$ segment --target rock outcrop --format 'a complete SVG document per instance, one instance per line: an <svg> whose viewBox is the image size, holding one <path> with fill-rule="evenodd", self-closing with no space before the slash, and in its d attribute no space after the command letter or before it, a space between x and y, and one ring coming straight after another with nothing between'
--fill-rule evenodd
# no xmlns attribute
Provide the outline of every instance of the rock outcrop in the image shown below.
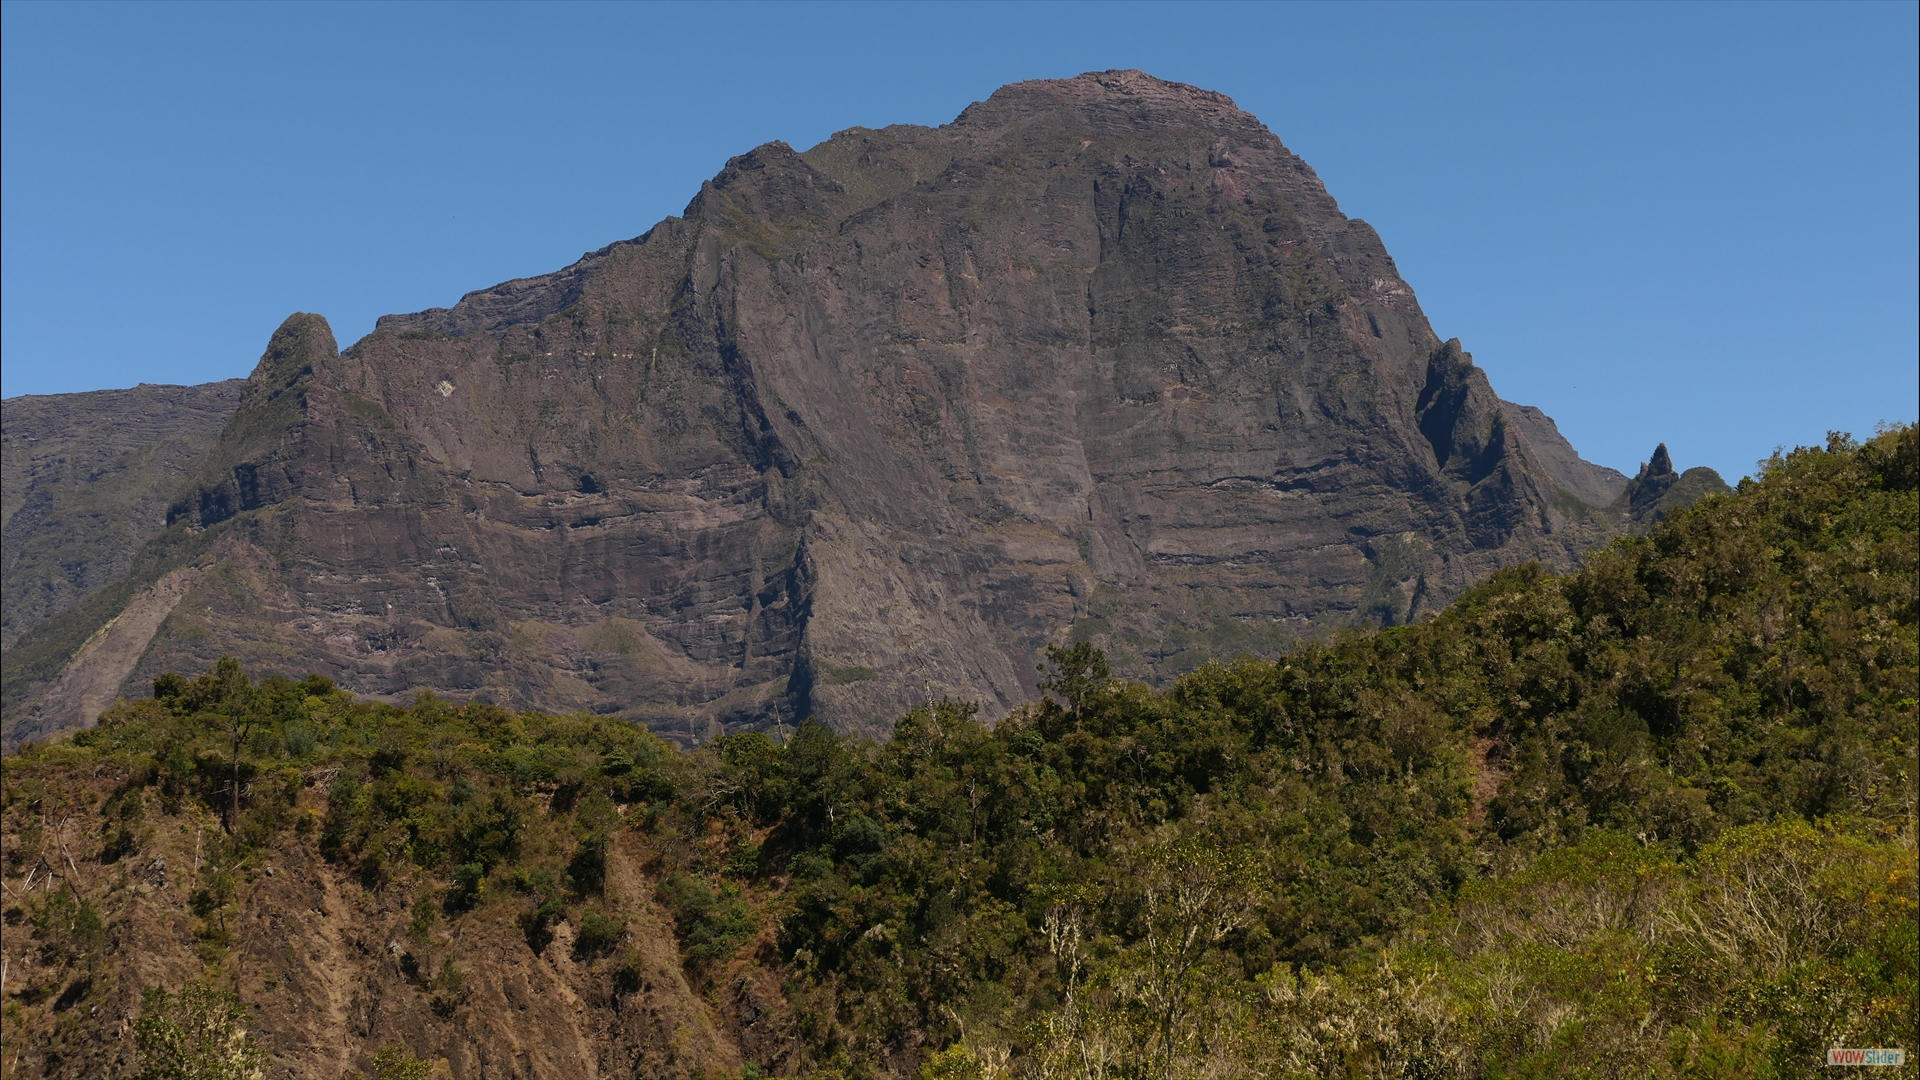
<svg viewBox="0 0 1920 1080"><path fill-rule="evenodd" d="M1672 511L1682 508L1707 495L1728 493L1731 489L1717 471L1706 467L1689 468L1684 474L1676 471L1666 445L1661 443L1635 476L1621 491L1614 509L1625 513L1631 523L1630 532L1643 533Z"/></svg>
<svg viewBox="0 0 1920 1080"><path fill-rule="evenodd" d="M929 694L977 700L990 718L1031 695L1043 646L1078 638L1106 647L1118 673L1157 681L1219 654L1269 653L1340 624L1415 620L1494 567L1534 558L1559 569L1624 526L1616 474L1581 461L1539 412L1502 403L1459 343L1438 338L1372 227L1343 215L1310 167L1226 97L1131 71L1006 86L944 127L852 128L803 153L773 142L731 160L679 216L556 273L471 293L452 308L389 317L343 353L318 315L294 315L274 336L237 409L120 591L129 599L183 566L196 576L124 678L131 694L162 670L201 670L226 653L258 671L319 672L364 695L438 694L627 716L684 741L818 716L845 730L877 731ZM104 601L43 625L8 661L9 742L86 721L33 703L113 609Z"/></svg>

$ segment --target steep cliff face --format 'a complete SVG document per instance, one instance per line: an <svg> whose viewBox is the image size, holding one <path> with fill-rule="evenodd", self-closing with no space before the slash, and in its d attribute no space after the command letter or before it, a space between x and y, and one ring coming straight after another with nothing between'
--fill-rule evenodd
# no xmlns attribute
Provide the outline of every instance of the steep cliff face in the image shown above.
<svg viewBox="0 0 1920 1080"><path fill-rule="evenodd" d="M1630 479L1616 470L1584 460L1560 432L1554 420L1537 407L1517 404L1503 400L1500 404L1502 414L1508 423L1518 427L1542 465L1562 492L1590 508L1609 508L1626 489Z"/></svg>
<svg viewBox="0 0 1920 1080"><path fill-rule="evenodd" d="M1161 679L1217 654L1270 652L1334 624L1416 619L1495 566L1536 558L1558 569L1619 527L1609 488L1539 416L1512 417L1458 343L1438 339L1372 228L1343 215L1311 169L1227 97L1128 71L1007 86L942 128L850 129L802 154L776 142L731 160L685 212L559 272L470 294L454 307L389 318L342 354L318 316L295 315L276 335L219 442L170 512L170 563L192 579L121 679L131 693L161 670L200 670L229 652L254 669L323 673L361 694L437 693L629 716L684 741L816 715L843 729L874 731L929 694L978 700L990 718L1033 693L1037 652L1067 638L1097 641L1124 675ZM75 725L72 704L30 705L37 683L9 672L10 741Z"/></svg>
<svg viewBox="0 0 1920 1080"><path fill-rule="evenodd" d="M0 436L5 471L0 481L0 564L0 641L9 645L41 621L64 611L129 570L138 547L165 528L168 503L214 442L239 401L242 379L190 387L143 385L131 389L15 398L5 401Z"/></svg>

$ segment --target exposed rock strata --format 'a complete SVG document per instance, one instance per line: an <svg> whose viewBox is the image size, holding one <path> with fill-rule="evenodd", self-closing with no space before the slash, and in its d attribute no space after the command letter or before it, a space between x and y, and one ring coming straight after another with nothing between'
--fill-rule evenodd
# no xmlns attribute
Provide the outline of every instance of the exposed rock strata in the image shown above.
<svg viewBox="0 0 1920 1080"><path fill-rule="evenodd" d="M990 718L1032 694L1040 649L1076 637L1106 646L1119 674L1158 680L1214 655L1270 651L1335 624L1416 619L1495 566L1536 558L1558 569L1621 527L1612 472L1582 462L1542 415L1502 403L1466 353L1435 335L1371 226L1344 216L1308 166L1224 96L1123 71L1005 87L943 128L850 129L801 154L774 142L731 160L679 216L553 274L473 292L452 308L391 317L342 354L319 316L294 315L276 335L219 442L169 516L180 536L220 535L197 556L204 573L159 629L125 685L234 653L252 670L324 673L360 694L441 693L543 707L623 714L686 740L816 715L843 729L877 730L930 693L978 700ZM10 673L10 699L31 692Z"/></svg>

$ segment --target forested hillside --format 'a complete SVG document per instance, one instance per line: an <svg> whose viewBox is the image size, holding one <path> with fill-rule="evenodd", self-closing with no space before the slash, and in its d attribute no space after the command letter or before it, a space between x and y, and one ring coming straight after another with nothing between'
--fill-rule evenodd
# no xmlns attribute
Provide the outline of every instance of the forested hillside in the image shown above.
<svg viewBox="0 0 1920 1080"><path fill-rule="evenodd" d="M1300 648L1280 661L1217 662L1160 691L1113 678L1091 645L1054 649L1042 699L987 728L964 702L929 701L876 743L805 723L782 739L738 734L685 754L627 722L420 700L406 708L356 701L323 680L250 682L236 665L158 681L156 700L118 705L94 730L5 760L6 1075L134 1075L170 1032L199 1023L228 1056L257 1052L276 1078L380 1069L395 1077L443 1058L452 1075L969 1077L1494 1076L1813 1076L1829 1046L1919 1047L1915 872L1918 519L1916 428L1779 455L1733 495L1710 497L1558 578L1529 567L1499 573L1429 621ZM192 987L238 993L233 1007Z"/></svg>

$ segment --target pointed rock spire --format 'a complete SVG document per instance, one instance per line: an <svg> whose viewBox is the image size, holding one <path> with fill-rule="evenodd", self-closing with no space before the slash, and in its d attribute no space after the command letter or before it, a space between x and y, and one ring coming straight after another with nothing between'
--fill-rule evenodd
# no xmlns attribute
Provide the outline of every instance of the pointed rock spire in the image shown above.
<svg viewBox="0 0 1920 1080"><path fill-rule="evenodd" d="M1660 501L1679 478L1673 467L1668 449L1662 441L1656 448L1650 460L1643 465L1630 485L1626 494L1630 512L1635 519L1640 518Z"/></svg>

